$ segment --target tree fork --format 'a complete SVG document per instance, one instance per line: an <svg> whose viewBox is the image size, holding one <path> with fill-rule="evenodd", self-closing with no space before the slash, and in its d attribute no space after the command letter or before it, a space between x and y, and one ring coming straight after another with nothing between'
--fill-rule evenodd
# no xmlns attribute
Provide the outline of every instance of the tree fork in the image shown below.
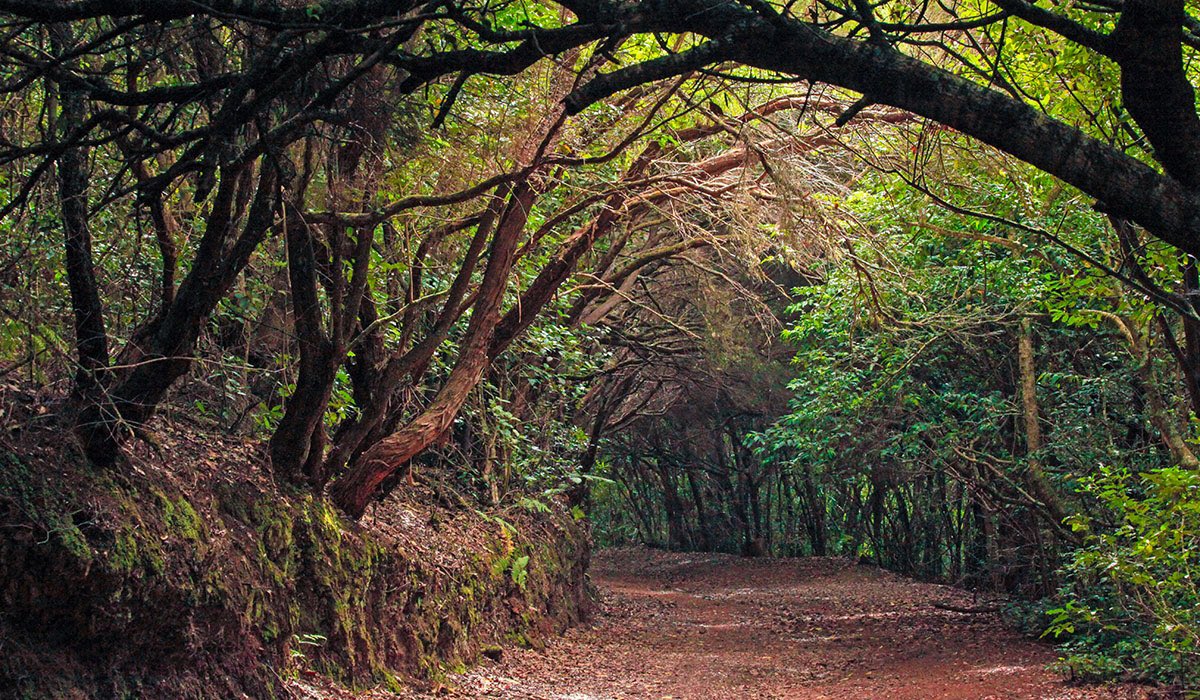
<svg viewBox="0 0 1200 700"><path fill-rule="evenodd" d="M488 353L499 317L500 307L515 258L518 243L530 211L537 198L537 190L527 181L514 186L508 207L496 231L489 254L488 262L458 359L448 378L430 405L399 431L370 448L348 472L334 482L330 492L334 502L353 519L361 517L383 481L428 447L448 428L489 365Z"/></svg>

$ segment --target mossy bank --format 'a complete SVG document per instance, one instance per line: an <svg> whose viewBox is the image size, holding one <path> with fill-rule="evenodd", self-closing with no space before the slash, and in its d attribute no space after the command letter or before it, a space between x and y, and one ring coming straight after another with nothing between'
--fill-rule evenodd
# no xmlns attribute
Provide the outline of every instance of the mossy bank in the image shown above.
<svg viewBox="0 0 1200 700"><path fill-rule="evenodd" d="M69 445L41 439L0 446L0 696L26 698L280 698L291 679L318 673L351 687L394 687L437 680L448 669L462 668L499 644L535 644L586 616L589 599L584 579L590 551L585 527L554 503L545 513L516 508L481 511L430 474L422 479L433 486L403 487L375 506L361 523L348 523L326 499L282 491L270 481L255 447L161 426L172 449L142 445L126 471L101 474L87 467Z"/></svg>

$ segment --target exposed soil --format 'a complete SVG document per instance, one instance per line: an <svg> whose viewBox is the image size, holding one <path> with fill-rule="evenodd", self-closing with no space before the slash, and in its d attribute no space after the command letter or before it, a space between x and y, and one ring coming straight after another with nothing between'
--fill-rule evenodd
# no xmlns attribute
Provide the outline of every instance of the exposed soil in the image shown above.
<svg viewBox="0 0 1200 700"><path fill-rule="evenodd" d="M954 612L937 608L934 602L970 608L977 604L967 592L944 586L918 583L878 569L838 559L759 560L712 554L675 554L623 548L597 555L591 576L601 591L603 609L591 626L574 629L542 650L505 650L501 658L448 681L439 696L570 700L771 698L852 700L1014 699L1146 698L1150 690L1139 687L1102 688L1073 686L1046 668L1056 660L1054 648L1007 629L997 614Z"/></svg>

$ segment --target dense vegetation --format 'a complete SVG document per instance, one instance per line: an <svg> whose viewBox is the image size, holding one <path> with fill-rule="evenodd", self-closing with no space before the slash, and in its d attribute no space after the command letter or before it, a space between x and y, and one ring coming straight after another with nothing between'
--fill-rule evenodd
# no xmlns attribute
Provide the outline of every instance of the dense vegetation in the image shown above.
<svg viewBox="0 0 1200 700"><path fill-rule="evenodd" d="M1200 433L1200 126L1193 87L1200 26L1181 1L1098 0L1059 7L1018 0L952 3L729 0L424 2L210 0L0 0L0 358L6 389L44 407L38 418L74 436L94 470L118 474L137 470L129 446L156 443L157 415L261 445L264 462L285 490L328 500L354 520L389 490L434 479L472 507L544 509L554 499L591 516L601 539L753 554L856 556L913 574L1040 600L1029 621L1068 645L1067 665L1084 677L1132 676L1200 686Z"/></svg>

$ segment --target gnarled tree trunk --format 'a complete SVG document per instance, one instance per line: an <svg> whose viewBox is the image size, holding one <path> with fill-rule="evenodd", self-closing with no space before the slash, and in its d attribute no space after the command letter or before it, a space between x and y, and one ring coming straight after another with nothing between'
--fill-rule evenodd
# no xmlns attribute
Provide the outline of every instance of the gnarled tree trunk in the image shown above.
<svg viewBox="0 0 1200 700"><path fill-rule="evenodd" d="M430 405L398 432L386 438L365 452L356 464L333 484L331 495L340 508L353 518L361 517L380 484L431 444L448 428L489 365L488 353L499 318L499 312L519 240L530 210L537 197L535 188L526 182L515 186L507 208L493 238L486 270L477 295L472 316L457 360L448 378Z"/></svg>
<svg viewBox="0 0 1200 700"><path fill-rule="evenodd" d="M129 370L108 389L104 406L93 404L80 413L76 423L88 457L101 466L111 465L118 457L121 442L130 429L142 423L150 417L174 382L191 368L194 352L203 324L232 286L274 221L279 202L278 196L279 174L274 165L263 163L253 201L240 235L226 251L228 239L235 225L235 196L239 189L241 170L223 173L192 268L180 287L167 311L147 329L144 345L127 350Z"/></svg>

